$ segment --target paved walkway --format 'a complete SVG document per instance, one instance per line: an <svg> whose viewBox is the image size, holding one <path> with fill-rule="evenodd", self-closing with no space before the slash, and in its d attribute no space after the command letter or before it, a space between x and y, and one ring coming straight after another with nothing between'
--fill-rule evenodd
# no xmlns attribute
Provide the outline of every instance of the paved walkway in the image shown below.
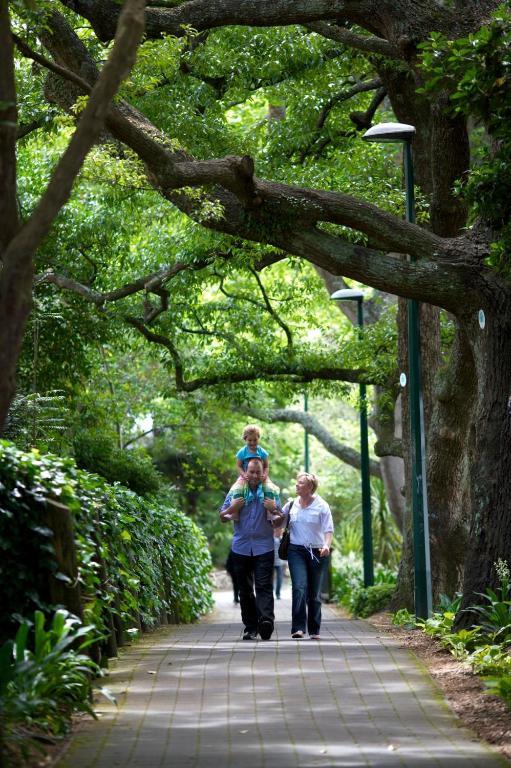
<svg viewBox="0 0 511 768"><path fill-rule="evenodd" d="M57 768L303 768L345 766L445 766L449 768L494 768L508 764L460 725L433 682L415 658L390 638L379 636L367 622L337 618L325 605L321 643L306 639L297 642L290 638L290 598L277 602L277 630L270 641L251 643L240 640L239 607L231 605L231 593L217 593L217 611L196 625L165 628L138 643L113 664L107 686L118 696L118 707L99 701L100 721L86 723L72 741Z"/></svg>

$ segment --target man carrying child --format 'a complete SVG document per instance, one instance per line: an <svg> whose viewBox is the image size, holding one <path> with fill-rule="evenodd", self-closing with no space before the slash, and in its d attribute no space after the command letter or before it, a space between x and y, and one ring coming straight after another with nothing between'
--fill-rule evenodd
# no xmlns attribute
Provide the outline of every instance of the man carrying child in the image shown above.
<svg viewBox="0 0 511 768"><path fill-rule="evenodd" d="M261 457L249 458L244 473L246 477L237 489L237 482L228 493L220 511L220 517L223 522L234 521L234 531L232 543L233 565L238 582L241 613L244 629L243 640L256 641L258 633L263 640L269 640L274 628L273 570L274 560L273 527L280 525L283 520L278 490L274 485L270 493L267 487L267 481L263 484L264 469Z"/></svg>

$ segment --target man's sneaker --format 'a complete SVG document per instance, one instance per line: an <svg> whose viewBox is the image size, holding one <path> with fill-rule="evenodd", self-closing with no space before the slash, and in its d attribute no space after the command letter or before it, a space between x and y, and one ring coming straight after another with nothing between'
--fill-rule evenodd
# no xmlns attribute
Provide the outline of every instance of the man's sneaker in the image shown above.
<svg viewBox="0 0 511 768"><path fill-rule="evenodd" d="M248 641L256 641L257 639L257 634L255 631L249 630L245 630L243 634L243 640Z"/></svg>
<svg viewBox="0 0 511 768"><path fill-rule="evenodd" d="M272 622L269 620L262 620L259 625L259 633L262 640L269 640L273 632L274 627Z"/></svg>

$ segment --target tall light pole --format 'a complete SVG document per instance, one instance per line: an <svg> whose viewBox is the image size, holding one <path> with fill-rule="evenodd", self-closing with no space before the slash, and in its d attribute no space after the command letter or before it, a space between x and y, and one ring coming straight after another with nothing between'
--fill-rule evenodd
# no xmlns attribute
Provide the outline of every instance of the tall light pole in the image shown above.
<svg viewBox="0 0 511 768"><path fill-rule="evenodd" d="M412 299L407 302L408 336L409 400L412 459L412 506L415 580L415 613L418 618L426 618L432 614L432 600L428 510L426 479L424 411L422 388L420 342L420 324L419 303ZM365 141L384 143L402 143L404 151L405 191L406 199L406 221L415 223L413 164L411 142L415 133L415 126L399 123L381 123L370 128L363 136ZM406 386L406 377L402 378Z"/></svg>
<svg viewBox="0 0 511 768"><path fill-rule="evenodd" d="M309 441L309 436L306 426L304 429L304 471L309 474L310 468L310 464ZM304 394L304 412L307 413L308 411L308 395L306 391Z"/></svg>
<svg viewBox="0 0 511 768"><path fill-rule="evenodd" d="M371 493L370 484L368 435L366 387L365 383L360 383L359 387L360 401L360 443L361 465L362 511L363 550L364 583L366 587L374 584L373 547L372 536ZM333 293L330 298L339 301L356 301L359 336L362 336L364 322L363 305L364 293L356 289L342 289Z"/></svg>

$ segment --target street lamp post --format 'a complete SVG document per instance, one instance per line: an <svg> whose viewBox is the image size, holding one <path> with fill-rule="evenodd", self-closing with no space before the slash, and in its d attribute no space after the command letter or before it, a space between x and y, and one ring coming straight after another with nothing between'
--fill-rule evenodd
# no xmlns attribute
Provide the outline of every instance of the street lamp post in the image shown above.
<svg viewBox="0 0 511 768"><path fill-rule="evenodd" d="M367 587L374 584L373 548L372 538L371 497L369 465L368 433L366 388L365 383L360 383L359 387L360 401L360 442L361 464L362 512L363 550L364 584ZM364 323L363 304L364 295L362 291L354 289L341 289L331 295L332 300L357 302L357 314L359 333L361 337Z"/></svg>
<svg viewBox="0 0 511 768"><path fill-rule="evenodd" d="M310 468L310 464L309 441L309 434L306 427L304 429L304 471L309 474ZM307 413L308 411L308 397L307 393L304 393L304 412Z"/></svg>
<svg viewBox="0 0 511 768"><path fill-rule="evenodd" d="M426 618L432 614L432 599L427 492L426 480L424 410L422 388L420 342L420 324L419 303L412 299L407 302L409 389L410 426L412 457L412 506L415 580L415 613L418 618ZM392 142L403 143L406 205L406 220L411 223L415 223L413 164L411 142L416 130L413 126L399 123L382 123L372 127L362 136L366 141L383 143Z"/></svg>

